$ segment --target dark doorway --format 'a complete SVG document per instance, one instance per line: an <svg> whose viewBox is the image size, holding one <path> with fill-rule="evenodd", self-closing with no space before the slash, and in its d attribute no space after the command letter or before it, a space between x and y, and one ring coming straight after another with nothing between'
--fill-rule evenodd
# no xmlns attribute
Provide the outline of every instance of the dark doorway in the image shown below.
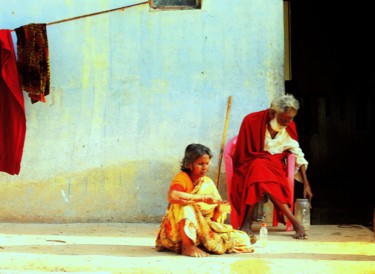
<svg viewBox="0 0 375 274"><path fill-rule="evenodd" d="M286 92L294 94L301 102L301 109L296 118L302 148L309 162L308 173L314 195L312 213L312 224L360 224L372 228L374 215L374 178L373 173L375 169L373 156L374 148L372 141L374 134L374 85L375 73L373 59L375 48L370 35L373 15L369 15L372 9L362 6L344 6L342 1L336 5L311 1L291 1L291 62L292 78L286 82Z"/></svg>

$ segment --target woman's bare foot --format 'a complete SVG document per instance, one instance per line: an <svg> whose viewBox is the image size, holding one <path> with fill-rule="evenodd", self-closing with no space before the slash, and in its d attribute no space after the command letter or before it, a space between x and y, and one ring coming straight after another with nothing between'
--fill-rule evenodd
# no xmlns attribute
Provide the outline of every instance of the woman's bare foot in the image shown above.
<svg viewBox="0 0 375 274"><path fill-rule="evenodd" d="M292 237L295 239L307 239L307 235L303 227L304 226L299 225L301 226L296 226L295 229L296 232L294 236Z"/></svg>
<svg viewBox="0 0 375 274"><path fill-rule="evenodd" d="M206 257L210 255L199 248L193 245L182 245L182 247L181 254L186 256L197 257Z"/></svg>

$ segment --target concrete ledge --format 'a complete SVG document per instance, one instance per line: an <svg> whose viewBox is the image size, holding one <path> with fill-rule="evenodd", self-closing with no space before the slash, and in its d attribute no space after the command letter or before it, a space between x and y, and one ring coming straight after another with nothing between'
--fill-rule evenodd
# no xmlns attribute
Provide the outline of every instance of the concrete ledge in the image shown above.
<svg viewBox="0 0 375 274"><path fill-rule="evenodd" d="M221 273L356 273L375 273L375 254L374 235L372 231L362 226L313 225L309 231L309 240L296 240L292 238L293 232L286 232L284 226L274 227L269 227L269 244L264 248L254 245L255 252L250 254L236 254L212 255L206 258L192 258L175 254L171 252L158 252L154 250L154 243L159 224L145 223L86 223L64 224L28 224L0 223L0 273L51 273L55 272L100 273ZM254 227L254 232L259 228Z"/></svg>

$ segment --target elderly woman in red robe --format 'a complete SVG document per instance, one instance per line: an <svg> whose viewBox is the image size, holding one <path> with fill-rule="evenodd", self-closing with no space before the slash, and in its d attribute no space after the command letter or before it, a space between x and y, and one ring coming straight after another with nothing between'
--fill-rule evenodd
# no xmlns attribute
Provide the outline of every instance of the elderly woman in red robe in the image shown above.
<svg viewBox="0 0 375 274"><path fill-rule="evenodd" d="M238 213L241 225L240 229L252 236L252 225L254 210L257 203L267 194L275 206L275 210L277 210L279 222L285 223L284 216L290 220L296 233L293 238L300 239L306 239L307 235L303 227L294 216L289 207L291 192L288 186L286 171L286 164L285 159L288 153L292 153L296 155L296 171L299 171L295 178L303 183L303 196L310 200L313 196L306 173L308 163L299 145L297 132L295 124L293 120L296 115L299 108L299 102L291 95L287 94L273 100L269 109L248 114L243 120L241 125L233 158L233 162L234 172L232 182L231 200L234 208Z"/></svg>

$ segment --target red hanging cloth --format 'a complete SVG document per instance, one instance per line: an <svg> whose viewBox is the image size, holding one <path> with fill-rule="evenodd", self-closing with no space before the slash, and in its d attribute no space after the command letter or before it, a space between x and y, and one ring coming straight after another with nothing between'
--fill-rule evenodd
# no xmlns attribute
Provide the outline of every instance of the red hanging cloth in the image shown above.
<svg viewBox="0 0 375 274"><path fill-rule="evenodd" d="M0 85L0 171L8 173L12 175L18 175L20 171L20 165L22 157L26 131L26 118L24 104L24 99L18 72L14 47L10 30L0 30L0 60L1 64Z"/></svg>

